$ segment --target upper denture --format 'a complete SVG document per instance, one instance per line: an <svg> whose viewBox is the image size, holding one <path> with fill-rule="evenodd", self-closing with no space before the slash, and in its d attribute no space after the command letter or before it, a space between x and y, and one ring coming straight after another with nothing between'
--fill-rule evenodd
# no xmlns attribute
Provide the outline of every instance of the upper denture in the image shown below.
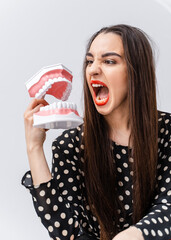
<svg viewBox="0 0 171 240"><path fill-rule="evenodd" d="M47 67L43 69L31 78L26 84L28 91L31 97L42 98L45 94L49 94L52 95L57 98L66 101L69 96L72 88L71 85L73 76L72 75L70 70L69 70L61 64L53 66ZM49 69L51 71L45 71L45 69Z"/></svg>

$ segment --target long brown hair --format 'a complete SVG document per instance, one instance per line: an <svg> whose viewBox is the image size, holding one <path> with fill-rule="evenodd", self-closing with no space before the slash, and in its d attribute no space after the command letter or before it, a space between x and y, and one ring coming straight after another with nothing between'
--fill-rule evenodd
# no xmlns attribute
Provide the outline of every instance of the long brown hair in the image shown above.
<svg viewBox="0 0 171 240"><path fill-rule="evenodd" d="M93 35L88 44L86 52L88 52L93 41L100 33L113 33L119 35L123 43L124 53L127 66L128 82L129 119L129 124L131 128L131 136L130 134L128 149L130 149L130 139L133 143L131 155L128 150L128 158L132 156L134 160L131 166L133 171L133 223L134 224L142 218L146 213L154 195L154 190L156 182L156 172L158 144L158 116L156 98L156 82L153 52L147 36L142 30L131 26L122 24L104 28ZM118 198L115 163L110 141L109 136L109 128L103 116L96 111L87 83L85 74L86 68L86 59L84 65L84 105L85 109L84 120L84 161L85 183L89 203L92 211L97 218L101 228L100 239L110 239L116 235L119 231L119 214L117 210L119 206L122 207Z"/></svg>

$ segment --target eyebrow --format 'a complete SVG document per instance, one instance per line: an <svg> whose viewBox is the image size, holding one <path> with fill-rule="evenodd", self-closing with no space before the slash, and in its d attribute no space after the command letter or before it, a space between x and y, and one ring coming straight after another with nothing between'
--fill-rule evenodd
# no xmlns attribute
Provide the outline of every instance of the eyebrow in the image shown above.
<svg viewBox="0 0 171 240"><path fill-rule="evenodd" d="M121 55L120 55L115 52L108 52L106 53L101 55L102 57L102 58L110 56L117 56L121 58L122 58ZM89 52L85 55L88 56L93 57L93 54Z"/></svg>

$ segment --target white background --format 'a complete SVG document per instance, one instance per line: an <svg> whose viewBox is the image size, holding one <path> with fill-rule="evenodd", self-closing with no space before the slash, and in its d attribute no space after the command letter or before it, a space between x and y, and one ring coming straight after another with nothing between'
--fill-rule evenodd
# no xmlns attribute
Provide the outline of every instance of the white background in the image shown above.
<svg viewBox="0 0 171 240"><path fill-rule="evenodd" d="M0 144L1 154L0 181L1 185L0 196L0 239L9 240L35 240L39 239L44 240L49 239L47 231L40 222L34 210L30 194L20 183L22 176L29 168L27 159L24 133L23 114L30 100L24 83L42 67L61 62L70 69L72 70L74 76L72 93L68 100L77 103L79 112L82 116L83 110L82 81L82 65L86 44L90 36L102 27L122 23L128 24L139 27L152 37L157 46L156 50L158 90L157 96L158 102L158 109L169 112L171 112L171 23L171 4L169 0L156 1L152 0L145 0L141 1L137 0L65 0L0 0L0 109L1 113L0 122L0 131L1 135ZM45 151L49 164L51 164L51 141L60 133L56 130L52 130L48 132ZM52 97L45 98L52 103L56 99ZM161 1L166 4L163 7Z"/></svg>

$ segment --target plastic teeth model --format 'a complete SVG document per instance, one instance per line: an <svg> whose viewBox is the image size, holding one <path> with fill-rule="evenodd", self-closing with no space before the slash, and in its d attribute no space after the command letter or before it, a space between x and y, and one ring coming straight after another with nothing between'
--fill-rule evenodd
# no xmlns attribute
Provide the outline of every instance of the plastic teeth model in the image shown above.
<svg viewBox="0 0 171 240"><path fill-rule="evenodd" d="M33 117L34 121L34 126L47 129L54 128L59 128L64 129L73 127L77 127L80 123L81 125L82 120L78 114L76 104L67 102L61 102L63 101L59 102L55 102L51 104L44 107L41 107L39 112L35 113Z"/></svg>
<svg viewBox="0 0 171 240"><path fill-rule="evenodd" d="M72 72L65 67L61 64L58 64L54 65L42 68L41 70L30 79L26 82L26 86L29 93L30 97L39 98L41 98L48 94L52 95L58 99L65 101L67 100L70 94L72 87L72 81L73 75L72 77Z"/></svg>
<svg viewBox="0 0 171 240"><path fill-rule="evenodd" d="M43 98L46 94L50 94L60 100L59 102L55 102L51 104L44 107L41 107L39 112L35 113L33 116L33 122L34 120L33 126L35 127L49 129L58 128L65 129L75 127L83 122L82 118L78 115L76 104L67 102L62 102L67 100L70 94L72 87L72 72L65 67L61 64L57 64L55 65L43 68L35 75L28 81L26 82L26 86L29 93L30 97Z"/></svg>

